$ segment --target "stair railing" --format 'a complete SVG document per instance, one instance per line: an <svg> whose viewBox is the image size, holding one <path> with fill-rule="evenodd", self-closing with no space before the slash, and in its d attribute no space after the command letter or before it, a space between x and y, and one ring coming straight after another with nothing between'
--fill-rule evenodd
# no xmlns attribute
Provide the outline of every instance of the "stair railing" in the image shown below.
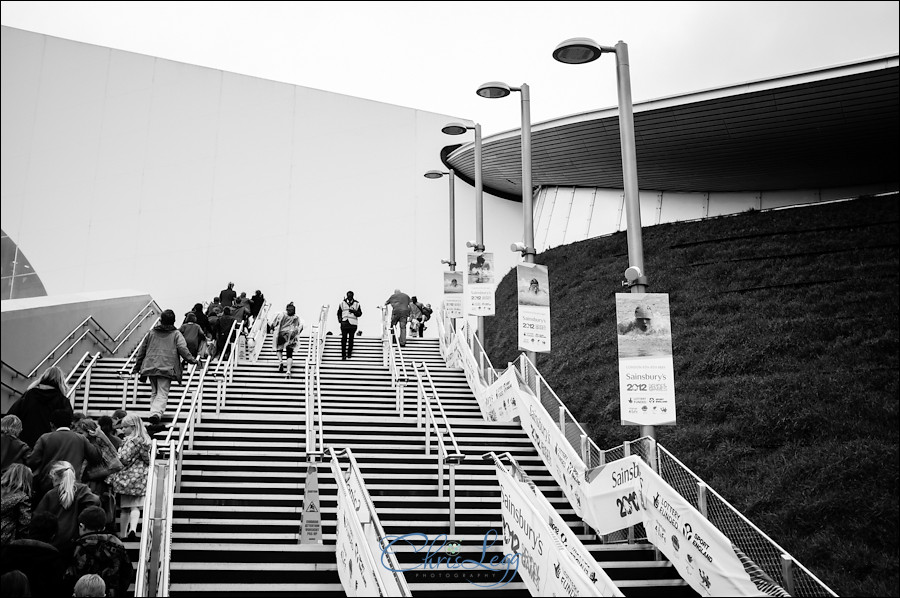
<svg viewBox="0 0 900 598"><path fill-rule="evenodd" d="M388 353L388 365L391 375L391 384L395 391L395 408L400 417L404 417L405 405L405 387L409 381L409 377L406 364L401 347L399 343L399 331L400 323L396 326L390 329L389 334L390 349Z"/></svg>
<svg viewBox="0 0 900 598"><path fill-rule="evenodd" d="M313 325L308 341L308 348L306 356L304 374L305 392L306 436L306 449L307 455L324 453L324 433L321 400L321 381L320 368L326 340L325 331L329 305L323 305L320 309L318 320Z"/></svg>
<svg viewBox="0 0 900 598"><path fill-rule="evenodd" d="M454 333L452 322L441 305L435 319L437 323L438 329L439 345L442 356L446 362L448 356L448 349Z"/></svg>
<svg viewBox="0 0 900 598"><path fill-rule="evenodd" d="M387 542L385 533L355 457L349 447L337 450L329 446L332 472L337 484L337 536L335 553L338 561L338 569L342 584L349 596L351 588L347 586L358 581L363 582L363 587L353 589L353 595L361 595L410 597L412 594L393 550L387 550ZM356 554L365 564L365 568L344 566L344 562L351 562ZM345 471L338 456L347 456L348 465ZM341 557L343 551L347 556L347 560L342 562Z"/></svg>
<svg viewBox="0 0 900 598"><path fill-rule="evenodd" d="M148 469L148 477L145 501L142 516L142 531L140 540L138 561L136 565L137 573L134 592L134 597L168 596L174 498L175 492L175 449L174 442L170 440L165 446L153 439L151 447L151 460ZM160 457L165 451L166 457Z"/></svg>
<svg viewBox="0 0 900 598"><path fill-rule="evenodd" d="M144 306L124 328L115 337L108 333L102 325L92 316L88 316L67 335L42 359L36 365L26 377L31 378L44 367L67 342L72 341L68 348L51 366L56 366L65 356L74 351L75 347L83 340L89 336L93 338L97 343L111 355L115 355L119 348L123 345L138 326L135 322L140 318L141 322L145 319L161 311L155 301L151 301ZM91 329L85 331L73 341L79 331L88 326L92 326L103 335L113 346L111 347Z"/></svg>
<svg viewBox="0 0 900 598"><path fill-rule="evenodd" d="M216 413L218 414L225 405L228 385L233 381L233 373L238 360L239 345L240 339L244 337L239 333L242 322L235 320L230 329L225 344L221 349L217 363L212 375L217 384L216 403Z"/></svg>
<svg viewBox="0 0 900 598"><path fill-rule="evenodd" d="M390 325L392 314L392 306L388 304L383 306L379 306L379 309L382 310L382 367L389 367L391 348L392 329Z"/></svg>
<svg viewBox="0 0 900 598"><path fill-rule="evenodd" d="M137 405L137 398L139 378L139 372L133 371L138 352L143 344L147 342L150 331L148 331L137 344L129 355L126 361L118 371L117 374L123 381L122 402L121 409L126 409L127 400L129 393L129 387L131 387L132 405ZM151 329L159 323L158 317Z"/></svg>
<svg viewBox="0 0 900 598"><path fill-rule="evenodd" d="M175 485L176 491L180 491L181 485L184 450L185 442L189 451L194 449L195 429L197 424L202 423L203 411L204 388L212 358L208 358L202 364L196 386L191 394L190 402L184 414L183 423L181 419L182 403L178 408L173 419L173 425L169 428L164 441L167 445L174 440L175 462ZM174 436L177 431L178 437L175 441Z"/></svg>
<svg viewBox="0 0 900 598"><path fill-rule="evenodd" d="M466 459L460 448L432 379L426 363L421 361L421 372L415 362L412 362L412 368L415 375L417 387L417 427L421 428L423 423L425 427L425 456L431 456L431 431L434 430L437 452L438 497L444 498L444 479L445 469L449 469L448 479L449 483L449 511L450 535L455 534L456 496L455 467ZM438 417L446 432L442 432ZM437 407L437 415L433 406ZM450 449L447 443L449 439Z"/></svg>
<svg viewBox="0 0 900 598"><path fill-rule="evenodd" d="M250 357L250 361L257 362L265 341L265 339L268 334L268 316L271 306L271 302L265 301L254 321L248 334L248 342L252 342Z"/></svg>
<svg viewBox="0 0 900 598"><path fill-rule="evenodd" d="M90 391L92 371L96 363L101 358L101 353L98 352L92 356L84 369L74 383L70 383L69 380L72 376L85 362L90 355L87 351L72 370L66 380L69 389L66 395L74 411L77 394L77 391L83 384L84 388L84 392L82 413L87 414L90 395Z"/></svg>

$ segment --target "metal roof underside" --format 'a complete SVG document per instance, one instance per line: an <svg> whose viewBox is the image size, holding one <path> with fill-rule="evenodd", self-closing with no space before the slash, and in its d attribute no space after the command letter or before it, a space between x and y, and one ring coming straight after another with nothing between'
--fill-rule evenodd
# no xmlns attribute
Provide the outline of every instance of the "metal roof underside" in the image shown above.
<svg viewBox="0 0 900 598"><path fill-rule="evenodd" d="M898 69L894 60L889 67L825 79L788 84L801 78L785 78L786 85L758 91L709 98L709 92L672 101L635 104L634 115L639 188L651 190L708 192L824 188L900 181L900 103L898 99ZM623 188L621 156L617 110L612 109L532 125L532 185ZM521 201L521 130L483 139L483 188L494 195ZM474 173L473 143L448 147L441 154L445 164L472 185Z"/></svg>

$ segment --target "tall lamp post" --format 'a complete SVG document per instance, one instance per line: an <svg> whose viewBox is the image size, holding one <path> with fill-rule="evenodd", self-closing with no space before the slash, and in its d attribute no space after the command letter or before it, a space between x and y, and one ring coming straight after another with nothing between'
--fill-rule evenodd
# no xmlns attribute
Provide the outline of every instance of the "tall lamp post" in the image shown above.
<svg viewBox="0 0 900 598"><path fill-rule="evenodd" d="M514 244L511 248L515 251L520 251L526 263L534 263L534 256L536 252L534 246L531 140L530 103L529 86L524 83L519 87L512 87L502 82L490 82L480 85L476 92L479 96L492 99L506 97L513 91L521 92L521 146L522 168L522 198L523 204L524 238L522 244ZM526 356L537 366L536 351L525 351Z"/></svg>
<svg viewBox="0 0 900 598"><path fill-rule="evenodd" d="M624 276L631 282L631 293L645 293L647 282L644 266L639 193L636 162L636 150L630 77L630 64L627 44L620 40L614 47L602 46L588 38L571 38L560 43L552 53L555 60L568 64L582 64L594 61L604 53L613 53L616 57L617 87L621 149L625 198L627 243L629 266ZM655 426L641 425L641 435L656 439Z"/></svg>
<svg viewBox="0 0 900 598"><path fill-rule="evenodd" d="M454 271L456 267L455 254L455 178L454 169L448 171L430 170L423 174L425 178L434 179L438 179L445 175L449 175L449 260L441 260L441 264L447 264L450 271Z"/></svg>
<svg viewBox="0 0 900 598"><path fill-rule="evenodd" d="M482 138L481 125L475 122L471 125L458 122L450 122L441 129L443 133L451 135L463 135L469 130L474 130L475 135L474 156L475 208L476 239L474 243L467 241L466 245L478 252L485 252L483 236L483 190L482 167ZM484 348L485 343L484 334L484 316L477 316L476 335Z"/></svg>

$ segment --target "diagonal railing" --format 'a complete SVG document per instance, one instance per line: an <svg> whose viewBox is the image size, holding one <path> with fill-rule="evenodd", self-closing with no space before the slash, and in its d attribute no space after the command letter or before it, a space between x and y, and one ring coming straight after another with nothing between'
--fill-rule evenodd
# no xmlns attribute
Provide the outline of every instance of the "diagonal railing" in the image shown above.
<svg viewBox="0 0 900 598"><path fill-rule="evenodd" d="M335 551L340 579L348 595L392 596L407 597L412 595L395 553L387 547L386 535L358 464L350 448L338 449L328 447L333 475L337 483L337 533ZM357 557L366 567L354 567L352 563ZM346 470L340 462L339 456L346 456L347 462Z"/></svg>
<svg viewBox="0 0 900 598"><path fill-rule="evenodd" d="M90 395L91 380L94 367L101 356L99 351L91 357L89 352L86 352L72 370L65 380L68 387L67 397L74 410L78 390L83 386L84 390L83 395L83 400L82 413L87 414L88 410ZM81 372L79 376L74 382L70 382L71 378L87 360L87 364Z"/></svg>
<svg viewBox="0 0 900 598"><path fill-rule="evenodd" d="M239 344L244 337L239 333L243 322L235 320L230 328L226 341L219 354L219 358L211 375L216 381L216 413L218 414L225 405L228 386L233 380L234 370L238 361L240 348Z"/></svg>
<svg viewBox="0 0 900 598"><path fill-rule="evenodd" d="M322 412L321 383L321 365L326 339L325 331L329 305L323 305L320 309L318 320L313 324L309 337L304 372L305 380L305 411L306 449L307 455L324 454L324 430Z"/></svg>
<svg viewBox="0 0 900 598"><path fill-rule="evenodd" d="M438 498L444 498L444 472L448 470L450 535L455 534L456 520L456 487L455 468L467 458L461 450L425 361L420 363L421 369L412 361L412 369L415 375L417 390L417 400L416 415L418 428L425 427L425 456L431 456L431 433L434 431L437 453Z"/></svg>
<svg viewBox="0 0 900 598"><path fill-rule="evenodd" d="M383 344L383 362L389 370L391 375L391 385L395 390L395 409L402 419L405 415L405 388L409 381L409 376L406 363L400 343L400 324L391 327L392 308L389 304L383 307Z"/></svg>
<svg viewBox="0 0 900 598"><path fill-rule="evenodd" d="M250 347L249 361L257 362L265 341L268 331L268 314L271 308L271 303L266 301L261 308L250 329L247 336Z"/></svg>

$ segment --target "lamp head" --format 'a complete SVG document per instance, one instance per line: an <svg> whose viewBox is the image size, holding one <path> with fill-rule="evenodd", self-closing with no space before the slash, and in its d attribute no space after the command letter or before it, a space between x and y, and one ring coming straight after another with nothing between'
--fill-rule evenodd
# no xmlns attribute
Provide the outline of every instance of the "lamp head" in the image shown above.
<svg viewBox="0 0 900 598"><path fill-rule="evenodd" d="M437 179L442 177L445 173L441 171L435 170L430 170L423 174L425 178L433 179Z"/></svg>
<svg viewBox="0 0 900 598"><path fill-rule="evenodd" d="M584 64L596 60L604 51L598 43L589 38L579 37L577 38L571 38L560 43L552 53L554 59L560 62L568 64Z"/></svg>
<svg viewBox="0 0 900 598"><path fill-rule="evenodd" d="M457 122L452 122L447 124L441 129L443 133L451 135L458 135L465 134L469 128L474 128L468 126L463 123Z"/></svg>
<svg viewBox="0 0 900 598"><path fill-rule="evenodd" d="M510 86L502 82L498 82L494 81L485 83L479 86L476 92L479 96L487 98L501 98L510 95L512 90Z"/></svg>

